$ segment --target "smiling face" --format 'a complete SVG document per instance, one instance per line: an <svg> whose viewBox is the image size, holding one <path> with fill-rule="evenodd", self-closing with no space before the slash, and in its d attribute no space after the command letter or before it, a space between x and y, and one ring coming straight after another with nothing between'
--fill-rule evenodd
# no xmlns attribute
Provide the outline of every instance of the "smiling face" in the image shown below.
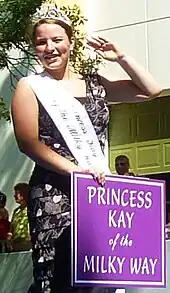
<svg viewBox="0 0 170 293"><path fill-rule="evenodd" d="M58 24L54 23L42 23L36 27L34 38L35 49L36 51L37 56L42 63L45 68L49 70L59 70L65 68L67 66L70 54L70 49L72 49L72 44L64 28Z"/></svg>

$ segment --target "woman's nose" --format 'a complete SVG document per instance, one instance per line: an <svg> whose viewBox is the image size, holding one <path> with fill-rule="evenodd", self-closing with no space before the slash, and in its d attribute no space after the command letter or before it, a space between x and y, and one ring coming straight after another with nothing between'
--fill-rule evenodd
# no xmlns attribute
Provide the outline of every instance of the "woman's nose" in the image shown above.
<svg viewBox="0 0 170 293"><path fill-rule="evenodd" d="M50 38L48 41L47 39L46 50L49 51L54 51L55 49L53 42Z"/></svg>

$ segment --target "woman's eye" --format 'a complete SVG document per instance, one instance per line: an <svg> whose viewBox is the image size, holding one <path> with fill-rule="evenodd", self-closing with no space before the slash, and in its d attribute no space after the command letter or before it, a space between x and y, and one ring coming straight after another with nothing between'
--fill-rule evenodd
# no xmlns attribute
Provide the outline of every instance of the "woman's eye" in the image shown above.
<svg viewBox="0 0 170 293"><path fill-rule="evenodd" d="M37 46L45 45L46 43L46 41L44 40L40 40L42 41L37 41L36 43L36 47Z"/></svg>
<svg viewBox="0 0 170 293"><path fill-rule="evenodd" d="M53 42L58 43L62 41L62 39L60 38L55 38L54 37Z"/></svg>

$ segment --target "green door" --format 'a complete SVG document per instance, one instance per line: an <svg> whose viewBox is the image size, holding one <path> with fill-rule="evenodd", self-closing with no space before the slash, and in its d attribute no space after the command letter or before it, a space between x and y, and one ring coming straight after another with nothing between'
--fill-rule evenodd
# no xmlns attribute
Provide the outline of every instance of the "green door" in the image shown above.
<svg viewBox="0 0 170 293"><path fill-rule="evenodd" d="M142 103L130 104L119 104L110 106L110 119L108 135L109 135L109 154L111 170L114 172L114 161L116 156L120 154L126 154L130 159L132 168L135 173L140 175L147 174L161 173L170 172L170 97L165 97L163 98L158 98L154 100Z"/></svg>

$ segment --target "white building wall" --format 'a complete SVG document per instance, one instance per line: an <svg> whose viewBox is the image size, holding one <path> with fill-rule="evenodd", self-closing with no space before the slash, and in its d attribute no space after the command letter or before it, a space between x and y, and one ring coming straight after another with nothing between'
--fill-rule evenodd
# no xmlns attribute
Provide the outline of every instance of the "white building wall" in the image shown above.
<svg viewBox="0 0 170 293"><path fill-rule="evenodd" d="M89 34L101 35L111 40L120 46L123 51L132 56L139 62L149 70L164 89L170 88L170 76L169 72L170 66L170 0L118 0L120 1L112 0L85 0L86 6L85 13L88 20L88 26ZM115 64L110 63L102 70L106 73L116 78L124 78L125 76L124 72Z"/></svg>
<svg viewBox="0 0 170 293"><path fill-rule="evenodd" d="M31 161L19 152L16 141L14 135L13 127L12 122L6 122L2 119L0 122L0 190L7 195L7 208L11 216L11 214L16 205L13 195L14 191L13 190L14 185L20 182L28 182L33 165ZM0 96L4 98L6 105L10 108L11 99L13 94L14 89L11 88L11 83L9 73L6 69L0 72Z"/></svg>

